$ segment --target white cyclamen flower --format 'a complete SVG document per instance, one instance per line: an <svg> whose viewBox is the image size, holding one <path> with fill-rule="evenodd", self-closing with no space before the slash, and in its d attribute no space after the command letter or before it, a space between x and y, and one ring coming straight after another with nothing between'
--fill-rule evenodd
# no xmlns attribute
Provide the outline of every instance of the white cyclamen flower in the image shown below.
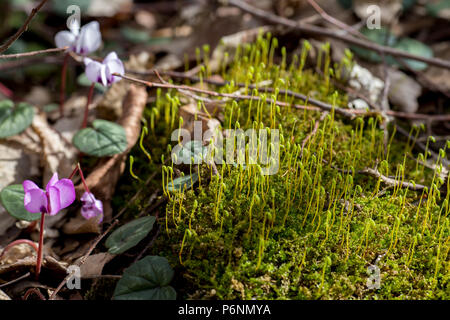
<svg viewBox="0 0 450 320"><path fill-rule="evenodd" d="M121 80L121 77L113 76L114 72L123 76L125 71L122 61L120 60L115 52L112 52L107 55L105 59L101 62L96 61L89 58L84 58L84 62L86 67L85 72L88 79L93 82L97 82L105 86L108 86L115 82Z"/></svg>
<svg viewBox="0 0 450 320"><path fill-rule="evenodd" d="M70 31L61 31L56 34L55 39L55 43L58 48L69 46L69 50L81 55L85 55L95 51L100 47L102 40L98 21L94 21L85 25L80 29L77 23L74 23Z"/></svg>

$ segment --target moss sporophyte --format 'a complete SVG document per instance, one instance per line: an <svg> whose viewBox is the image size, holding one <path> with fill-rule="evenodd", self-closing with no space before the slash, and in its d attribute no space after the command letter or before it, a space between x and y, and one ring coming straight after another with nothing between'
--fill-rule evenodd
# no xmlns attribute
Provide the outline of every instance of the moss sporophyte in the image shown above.
<svg viewBox="0 0 450 320"><path fill-rule="evenodd" d="M390 127L387 146L381 117L348 119L335 112L335 108L347 108L349 96L335 87L335 83L345 80L354 64L349 51L339 63L331 63L328 45L320 47L316 66L321 72L305 68L312 45L305 41L298 55L289 53L287 49L278 49L278 40L270 34L260 34L253 44L242 44L232 53L224 55L216 71L209 66L209 48L197 49L197 62L203 66L198 77L203 87L212 72L219 72L224 79L224 86L208 84L209 88L226 95L238 91L248 99L223 98L219 104L221 125L212 135L214 148L201 136L193 141L184 138L181 130L172 135L172 131L193 123L186 118L180 120L179 110L185 100L179 91L170 88L165 94L158 89L157 98L146 114L149 131L165 135L166 140L158 142L149 135L141 142L156 160L163 154L161 174L163 192L168 201L159 219L163 229L153 248L153 253L165 256L180 275L179 296L187 298L252 299L446 299L450 298L450 279L449 178L443 165L448 146L444 147L432 165L427 151L423 157L413 152L421 127L413 127L408 141L399 139L394 127ZM334 106L326 115L315 110L292 108L293 104L307 106L309 102L286 93L288 89ZM132 151L135 161L134 172L141 177L155 169L140 145ZM379 286L368 288L369 268L379 268ZM276 174L263 174L272 161L277 163ZM266 139L252 139L252 132L266 132ZM215 151L199 162L199 153ZM269 161L262 163L260 156L264 150ZM276 143L270 140L276 132L279 136ZM367 175L367 168L371 168L377 175ZM238 130L248 134L239 139ZM420 189L411 187L421 184L428 187ZM201 101L199 110L206 109ZM172 137L171 149L166 148Z"/></svg>

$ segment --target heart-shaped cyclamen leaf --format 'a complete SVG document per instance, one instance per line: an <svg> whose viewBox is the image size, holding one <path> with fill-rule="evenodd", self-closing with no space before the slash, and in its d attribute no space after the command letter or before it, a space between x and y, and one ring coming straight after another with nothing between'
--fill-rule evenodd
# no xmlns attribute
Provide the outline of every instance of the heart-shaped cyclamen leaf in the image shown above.
<svg viewBox="0 0 450 320"><path fill-rule="evenodd" d="M18 103L14 108L14 103L10 100L2 100L0 103L0 138L3 138L15 135L23 131L31 125L34 115L34 110L32 106L26 103Z"/></svg>
<svg viewBox="0 0 450 320"><path fill-rule="evenodd" d="M94 120L92 124L93 128L86 128L81 130L74 136L72 141L75 146L82 152L92 156L102 157L105 156L111 156L125 151L127 147L127 142L125 130L122 126L112 122L98 119L99 120Z"/></svg>
<svg viewBox="0 0 450 320"><path fill-rule="evenodd" d="M5 187L0 193L0 200L3 206L7 211L10 215L17 219L21 220L32 221L36 220L40 218L40 214L31 213L26 210L24 206L24 197L25 195L23 187L21 184L16 184Z"/></svg>
<svg viewBox="0 0 450 320"><path fill-rule="evenodd" d="M433 58L433 52L431 48L423 43L414 39L410 38L401 38L398 42L394 47L395 48L419 56L429 58ZM404 62L409 65L409 67L413 69L418 71L426 69L428 65L426 63L409 59L405 59ZM398 64L398 62L395 63Z"/></svg>
<svg viewBox="0 0 450 320"><path fill-rule="evenodd" d="M433 52L431 48L419 41L409 38L398 38L388 30L384 28L378 29L373 29L363 28L361 31L368 39L380 45L384 45L415 55L428 58L433 57ZM396 65L403 68L405 63L411 68L419 71L428 67L426 63L409 59L403 59L403 63L400 63L398 59L390 55L386 55L386 62L390 65ZM352 49L356 54L365 59L372 62L382 62L383 60L381 56L376 52L372 50L362 48L355 46L351 46Z"/></svg>
<svg viewBox="0 0 450 320"><path fill-rule="evenodd" d="M105 244L111 254L118 254L122 253L138 244L141 240L145 238L150 231L151 231L156 220L155 216L147 216L132 221L124 225L116 230L110 235Z"/></svg>
<svg viewBox="0 0 450 320"><path fill-rule="evenodd" d="M166 258L157 256L148 256L126 269L122 277L118 282L114 292L113 299L118 300L176 300L176 292L169 284L173 278L174 272Z"/></svg>

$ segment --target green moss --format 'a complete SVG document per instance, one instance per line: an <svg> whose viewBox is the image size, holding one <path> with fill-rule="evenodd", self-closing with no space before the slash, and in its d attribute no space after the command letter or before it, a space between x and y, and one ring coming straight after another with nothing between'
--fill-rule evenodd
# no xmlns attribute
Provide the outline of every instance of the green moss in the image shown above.
<svg viewBox="0 0 450 320"><path fill-rule="evenodd" d="M259 37L255 44L238 48L230 69L222 71L222 76L232 83L217 90L226 94L239 90L235 83L251 84L269 80L274 92L256 91L244 86L240 93L261 97L262 101L228 101L223 105L223 128L267 128L280 130L280 147L279 170L275 175L260 175L260 165L241 166L230 164L217 165L218 175L205 163L200 168L200 184L191 190L167 195L168 203L159 215L162 232L153 249L154 253L166 256L177 271L177 289L180 297L187 298L252 299L444 299L450 298L448 254L450 243L448 195L439 190L443 183L434 172L424 167L412 157L412 141L401 142L391 138L386 148L379 118L369 118L350 121L332 113L320 121L317 132L305 142L320 117L320 113L287 107L280 108L265 98L303 105L307 102L280 94L278 90L289 89L343 108L347 105L348 97L334 88L331 79L339 80L343 68L353 64L348 56L333 69L329 68L329 48L324 46L317 66L323 69L322 75L303 69L308 43L304 47L304 51L288 66L284 53L280 66L273 62L275 40L269 36ZM148 121L158 127L147 141L148 149L157 154L156 159L169 151L165 148L171 131L178 126L178 109L180 102L175 92L165 95L159 94L156 104L146 113ZM398 188L387 188L377 179L358 173L364 167L377 168L384 175L433 186L424 192L415 192ZM369 278L368 268L377 261L381 276L380 289L368 289L367 282ZM156 169L145 162L147 158L139 157L133 170L143 179ZM187 174L197 166L171 166L169 170L182 170ZM175 177L165 174L165 182ZM211 71L204 68L201 77Z"/></svg>

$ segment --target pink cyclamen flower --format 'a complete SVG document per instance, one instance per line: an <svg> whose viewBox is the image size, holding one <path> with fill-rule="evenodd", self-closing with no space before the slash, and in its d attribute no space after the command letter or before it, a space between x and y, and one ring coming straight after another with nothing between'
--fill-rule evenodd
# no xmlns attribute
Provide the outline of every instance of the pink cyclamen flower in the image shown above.
<svg viewBox="0 0 450 320"><path fill-rule="evenodd" d="M81 198L82 205L81 212L82 216L86 219L89 219L95 217L100 216L100 220L99 223L102 222L103 218L103 206L102 201L96 199L93 194L86 191Z"/></svg>
<svg viewBox="0 0 450 320"><path fill-rule="evenodd" d="M71 180L67 179L58 180L58 174L54 172L54 174L46 186L46 190L44 191L39 188L35 183L29 180L25 180L23 183L23 187L25 192L24 205L26 210L32 213L47 213L50 215L55 215L62 209L66 208L74 202L75 198L75 189Z"/></svg>
<svg viewBox="0 0 450 320"><path fill-rule="evenodd" d="M73 23L70 31L62 31L58 32L55 36L55 43L58 48L68 46L69 50L81 55L85 55L95 51L100 47L102 40L98 21L93 21L80 28L77 22Z"/></svg>
<svg viewBox="0 0 450 320"><path fill-rule="evenodd" d="M86 68L85 72L88 79L94 83L98 82L99 83L108 86L115 82L120 81L122 77L114 76L112 75L115 73L122 75L125 73L124 67L122 61L120 60L115 52L110 52L106 57L101 63L93 60L89 58L85 58L84 61Z"/></svg>

